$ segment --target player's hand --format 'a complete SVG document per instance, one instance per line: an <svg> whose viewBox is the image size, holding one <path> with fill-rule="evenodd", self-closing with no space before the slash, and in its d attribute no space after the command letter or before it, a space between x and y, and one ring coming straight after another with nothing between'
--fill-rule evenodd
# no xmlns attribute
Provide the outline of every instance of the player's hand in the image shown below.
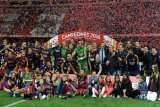
<svg viewBox="0 0 160 107"><path fill-rule="evenodd" d="M108 59L106 62L106 65L109 65L110 61Z"/></svg>
<svg viewBox="0 0 160 107"><path fill-rule="evenodd" d="M93 79L92 84L94 84L94 80Z"/></svg>

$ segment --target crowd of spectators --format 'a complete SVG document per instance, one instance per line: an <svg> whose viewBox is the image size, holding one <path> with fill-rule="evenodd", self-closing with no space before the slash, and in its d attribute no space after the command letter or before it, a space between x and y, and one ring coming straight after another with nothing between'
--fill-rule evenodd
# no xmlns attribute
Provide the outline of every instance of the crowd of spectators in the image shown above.
<svg viewBox="0 0 160 107"><path fill-rule="evenodd" d="M0 27L0 33L3 34L30 34L30 32L38 27L41 27L37 30L38 34L49 34L54 34L52 33L59 34L68 31L81 29L82 30L88 30L95 31L100 33L109 34L128 34L151 33L159 33L160 29L160 20L159 22L160 14L159 8L160 2L158 1L131 1L121 2L117 1L111 2L106 2L100 1L98 5L97 0L96 2L97 4L91 4L95 2L96 1L92 0L87 2L89 3L85 3L84 2L83 0L77 1L75 1L75 6L74 4L65 6L62 5L66 3L61 3L61 1L60 0L54 2L57 2L57 6L55 5L51 7L44 7L38 8L38 7L8 8L6 9L2 7L1 8L0 16L2 17L0 21L2 22L1 26ZM4 21L5 16L10 17L12 18L13 13L19 15L11 22ZM84 4L85 5L76 5L76 3L84 3ZM6 27L5 23L9 23L10 24ZM12 14L11 16L6 15L8 14ZM15 9L16 13L12 11L14 11ZM27 29L27 26L29 30L25 30ZM31 33L31 34L35 34L36 32L35 33ZM55 31L53 30L58 29ZM8 12L5 11L8 10ZM45 11L44 13L42 12Z"/></svg>
<svg viewBox="0 0 160 107"><path fill-rule="evenodd" d="M11 34L14 23L15 23L20 15L20 13L23 11L19 9L6 9L0 8L0 24L1 22L0 27L0 34Z"/></svg>
<svg viewBox="0 0 160 107"><path fill-rule="evenodd" d="M35 5L39 5L54 4L62 4L71 3L74 1L72 0L1 0L0 3L0 5L3 5L1 6L6 5L4 6L9 5L11 5L14 6L12 5L17 6L15 5L20 6Z"/></svg>
<svg viewBox="0 0 160 107"><path fill-rule="evenodd" d="M158 1L131 1L129 2L110 2L98 5L94 4L70 7L69 11L68 12L65 17L63 25L61 27L60 32L65 32L67 31L80 29L85 30L90 30L95 31L106 34L130 34L135 33L133 34L144 33L159 33L159 24L160 26L159 17L160 17L159 12L160 14L159 8L160 2Z"/></svg>
<svg viewBox="0 0 160 107"><path fill-rule="evenodd" d="M67 10L67 8L57 7L48 7L50 8L45 8L43 12L44 13L42 13L38 16L37 20L34 25L34 27L30 33L30 34L34 35L38 35L38 34L42 35L49 34L56 34L54 35L58 34L58 30L65 15L65 13Z"/></svg>
<svg viewBox="0 0 160 107"><path fill-rule="evenodd" d="M27 8L10 9L6 9L8 10L7 12L4 8L0 15L1 19L0 21L2 22L0 26L0 34L9 35L35 35L54 34L58 34L58 30L63 19L65 15L65 11L68 9L59 7L36 8L32 8L26 7Z"/></svg>

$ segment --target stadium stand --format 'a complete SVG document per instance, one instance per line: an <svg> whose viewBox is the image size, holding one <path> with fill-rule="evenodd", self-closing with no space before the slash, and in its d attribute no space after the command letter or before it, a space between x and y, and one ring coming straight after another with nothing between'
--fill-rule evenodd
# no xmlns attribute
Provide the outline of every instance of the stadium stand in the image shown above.
<svg viewBox="0 0 160 107"><path fill-rule="evenodd" d="M130 37L125 37L126 33L132 35L137 34L139 35L133 38L144 41L144 45L145 44L149 43L152 47L154 44L150 42L153 38L157 38L156 39L156 46L159 47L159 36L153 37L137 37L143 34L149 35L152 34L159 35L160 27L160 8L159 10L160 1L156 0L150 1L143 0L139 1L130 0L132 1L124 0L45 0L47 1L41 0L11 0L9 1L1 0L0 5L0 34L7 35L46 35L51 34L55 35L70 31L79 30L84 30L93 31L112 36L113 34L118 36L113 36L116 40L121 41L125 41ZM124 37L119 37L120 34L124 34Z"/></svg>

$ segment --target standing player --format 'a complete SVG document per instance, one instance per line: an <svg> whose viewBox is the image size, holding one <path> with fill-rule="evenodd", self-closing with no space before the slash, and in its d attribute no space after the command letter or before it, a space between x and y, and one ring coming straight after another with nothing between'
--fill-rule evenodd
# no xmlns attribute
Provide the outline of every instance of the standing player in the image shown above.
<svg viewBox="0 0 160 107"><path fill-rule="evenodd" d="M20 54L17 56L18 64L19 67L17 68L20 70L24 70L26 66L27 68L28 66L28 60L26 56L26 54L24 50L22 50Z"/></svg>
<svg viewBox="0 0 160 107"><path fill-rule="evenodd" d="M4 65L4 66L7 70L6 76L10 76L12 71L16 68L16 59L11 51L8 52L8 57Z"/></svg>
<svg viewBox="0 0 160 107"><path fill-rule="evenodd" d="M77 55L75 56L77 56L77 60L80 66L80 70L82 70L82 69L86 72L88 73L87 61L86 57L87 59L87 54L86 47L84 47L84 43L83 40L79 40L78 43L78 47L76 48L75 49L73 53L73 56Z"/></svg>
<svg viewBox="0 0 160 107"><path fill-rule="evenodd" d="M134 54L133 48L129 48L128 50L128 54L126 58L126 69L128 73L129 71L129 75L132 76L137 76L139 73L139 61L138 56Z"/></svg>
<svg viewBox="0 0 160 107"><path fill-rule="evenodd" d="M116 75L117 73L117 63L118 57L117 59L117 54L113 49L114 47L113 46L109 46L109 52L106 56L104 60L105 61L106 69L107 70L106 73L108 75Z"/></svg>
<svg viewBox="0 0 160 107"><path fill-rule="evenodd" d="M96 57L96 53L97 55L96 51L94 51L92 46L93 45L89 44L87 46L87 52L88 62L89 74L91 74L91 72L94 68Z"/></svg>
<svg viewBox="0 0 160 107"><path fill-rule="evenodd" d="M46 61L47 62L51 60L50 57L50 53L47 47L47 43L44 43L43 48L41 51L41 56L42 60L46 65Z"/></svg>
<svg viewBox="0 0 160 107"><path fill-rule="evenodd" d="M98 52L99 53L100 61L100 62L102 66L102 74L106 74L106 66L104 60L106 57L108 53L108 49L105 48L105 43L103 41L100 45L100 48Z"/></svg>
<svg viewBox="0 0 160 107"><path fill-rule="evenodd" d="M72 55L71 54L67 54L67 60L64 63L63 62L61 67L62 67L61 70L63 74L65 72L65 73L68 72L68 73L74 73L73 69L76 71L78 70L78 65L77 62L73 60ZM72 68L74 68L72 69Z"/></svg>
<svg viewBox="0 0 160 107"><path fill-rule="evenodd" d="M41 56L40 61L41 59L40 67L42 68L40 68L44 73L45 71L45 67L47 63L47 62L51 60L50 55L50 53L47 47L47 43L44 43L43 48L41 50Z"/></svg>
<svg viewBox="0 0 160 107"><path fill-rule="evenodd" d="M61 52L61 56L65 61L67 57L67 52L68 54L67 49L68 48L66 42L64 40L62 43Z"/></svg>
<svg viewBox="0 0 160 107"><path fill-rule="evenodd" d="M32 70L34 70L35 64L34 62L35 58L35 52L34 54L32 48L28 48L27 56L28 62L28 68Z"/></svg>
<svg viewBox="0 0 160 107"><path fill-rule="evenodd" d="M56 46L51 49L52 51L52 55L54 58L54 69L57 70L57 66L59 62L60 64L61 58L61 48L58 42L55 43Z"/></svg>

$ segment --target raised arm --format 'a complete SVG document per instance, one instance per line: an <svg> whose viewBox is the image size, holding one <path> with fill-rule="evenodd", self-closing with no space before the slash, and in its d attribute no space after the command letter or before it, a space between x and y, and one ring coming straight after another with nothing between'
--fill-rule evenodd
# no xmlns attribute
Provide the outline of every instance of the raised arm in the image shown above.
<svg viewBox="0 0 160 107"><path fill-rule="evenodd" d="M75 75L77 75L78 74L70 62L69 64L70 66Z"/></svg>

